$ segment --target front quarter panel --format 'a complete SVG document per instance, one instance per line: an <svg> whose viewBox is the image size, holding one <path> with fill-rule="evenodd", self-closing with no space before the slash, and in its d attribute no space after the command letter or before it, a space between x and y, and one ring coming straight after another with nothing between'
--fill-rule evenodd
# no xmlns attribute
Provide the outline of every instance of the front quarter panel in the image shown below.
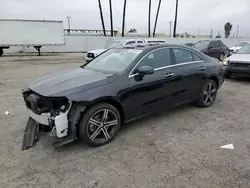
<svg viewBox="0 0 250 188"><path fill-rule="evenodd" d="M126 102L129 95L128 85L128 81L125 75L121 75L123 76L119 76L114 82L102 86L87 90L78 92L70 95L66 96L69 100L78 102L82 102L87 105L94 103L99 100L109 99L113 99L122 104L122 105Z"/></svg>

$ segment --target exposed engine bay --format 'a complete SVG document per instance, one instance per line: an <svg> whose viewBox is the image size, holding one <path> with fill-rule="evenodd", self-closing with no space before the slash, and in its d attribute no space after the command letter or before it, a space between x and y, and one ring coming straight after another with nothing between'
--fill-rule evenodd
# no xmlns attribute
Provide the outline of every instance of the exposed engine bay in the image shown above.
<svg viewBox="0 0 250 188"><path fill-rule="evenodd" d="M64 97L45 97L38 94L29 89L24 91L23 92L23 97L26 105L29 111L30 116L28 121L26 127L23 140L22 149L24 150L34 146L36 141L39 139L39 132L43 131L44 132L50 132L50 136L56 137L56 142L54 142L54 146L57 147L73 141L77 139L76 134L76 125L78 121L80 116L80 112L85 109L84 105L79 108L79 105L73 107L73 103Z"/></svg>

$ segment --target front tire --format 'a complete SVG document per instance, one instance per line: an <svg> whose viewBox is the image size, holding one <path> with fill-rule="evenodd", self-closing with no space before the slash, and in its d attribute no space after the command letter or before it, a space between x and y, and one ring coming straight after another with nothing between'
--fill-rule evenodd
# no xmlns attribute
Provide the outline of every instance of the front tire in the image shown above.
<svg viewBox="0 0 250 188"><path fill-rule="evenodd" d="M214 80L209 79L208 81L207 79L207 81L203 87L202 92L199 97L196 101L196 105L197 107L206 108L211 106L214 102L216 98L217 94L218 87Z"/></svg>
<svg viewBox="0 0 250 188"><path fill-rule="evenodd" d="M113 105L106 103L102 103L91 107L84 113L79 124L79 135L80 139L84 141L86 143L93 146L101 146L106 144L113 140L119 130L121 122L121 117L119 112Z"/></svg>

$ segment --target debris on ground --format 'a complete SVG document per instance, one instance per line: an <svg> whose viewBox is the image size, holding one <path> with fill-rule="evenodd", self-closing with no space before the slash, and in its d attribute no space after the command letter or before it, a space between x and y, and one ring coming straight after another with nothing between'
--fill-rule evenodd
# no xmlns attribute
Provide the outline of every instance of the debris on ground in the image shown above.
<svg viewBox="0 0 250 188"><path fill-rule="evenodd" d="M229 144L227 145L221 146L222 149L229 149L233 150L234 148L233 144Z"/></svg>

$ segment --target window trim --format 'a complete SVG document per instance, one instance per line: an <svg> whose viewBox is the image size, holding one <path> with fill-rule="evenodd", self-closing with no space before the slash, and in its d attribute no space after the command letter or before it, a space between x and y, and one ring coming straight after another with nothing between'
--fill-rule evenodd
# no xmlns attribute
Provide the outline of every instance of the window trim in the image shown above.
<svg viewBox="0 0 250 188"><path fill-rule="evenodd" d="M137 40L136 43L139 44L143 44L145 42L142 40Z"/></svg>
<svg viewBox="0 0 250 188"><path fill-rule="evenodd" d="M197 53L185 48L179 47L162 47L163 48L158 48L151 51L144 55L136 64L132 69L130 72L128 77L130 78L138 75L138 73L132 74L132 73L137 66L142 60L142 59L148 55L152 52L162 49L168 49L170 50L172 48L172 49L175 48L183 49L195 54L203 60L199 61L196 61L188 62L180 64L170 65L157 68L154 69L154 71L156 71L168 68L179 66L190 64L203 63L204 63L203 57L202 59L201 56L197 54Z"/></svg>
<svg viewBox="0 0 250 188"><path fill-rule="evenodd" d="M138 42L134 40L132 40L130 41L125 42L124 46L125 45L131 45L127 43L132 42L134 42L130 44L136 44Z"/></svg>

